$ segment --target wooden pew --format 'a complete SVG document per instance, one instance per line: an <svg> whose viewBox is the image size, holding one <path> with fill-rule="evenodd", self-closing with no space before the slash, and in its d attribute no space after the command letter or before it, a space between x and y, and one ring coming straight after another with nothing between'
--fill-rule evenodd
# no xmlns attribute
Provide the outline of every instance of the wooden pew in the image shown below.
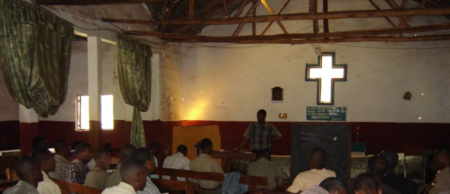
<svg viewBox="0 0 450 194"><path fill-rule="evenodd" d="M253 162L257 159L256 155L251 153L237 152L223 151L213 151L212 153L212 157L215 158L221 158L222 160L222 168L226 174L227 173L230 172L231 168L231 160L237 160L235 159L242 160L247 160L247 161L249 164Z"/></svg>
<svg viewBox="0 0 450 194"><path fill-rule="evenodd" d="M81 194L101 194L102 190L96 189L97 188L92 188L79 184L63 180L59 179L52 179L60 188L62 194L68 194L72 193Z"/></svg>
<svg viewBox="0 0 450 194"><path fill-rule="evenodd" d="M152 179L152 181L160 190L163 189L168 189L176 191L184 191L185 193L186 194L195 194L195 186L193 183L180 181L173 180L157 179Z"/></svg>
<svg viewBox="0 0 450 194"><path fill-rule="evenodd" d="M1 157L0 160L0 169L1 173L4 178L1 178L0 181L0 193L9 188L13 186L18 183L18 179L19 180L15 171L15 163L17 160L17 158L13 157Z"/></svg>
<svg viewBox="0 0 450 194"><path fill-rule="evenodd" d="M219 182L223 182L224 180L224 174L220 173L199 172L184 170L169 169L161 168L156 170L156 174L158 174L161 180L163 176L169 176L171 180L176 180L177 177L182 177L192 179L210 180ZM245 175L241 175L240 178L239 182L243 184L247 184L248 186L249 193L252 194L256 193L257 188L255 187L260 186L267 186L267 179L264 177L254 177Z"/></svg>

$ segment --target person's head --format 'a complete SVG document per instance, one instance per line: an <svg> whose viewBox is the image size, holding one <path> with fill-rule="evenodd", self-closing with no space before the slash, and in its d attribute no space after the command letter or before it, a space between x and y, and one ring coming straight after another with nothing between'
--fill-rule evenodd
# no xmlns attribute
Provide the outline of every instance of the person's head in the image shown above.
<svg viewBox="0 0 450 194"><path fill-rule="evenodd" d="M60 155L64 157L69 157L70 155L70 147L67 141L65 140L57 140L54 145L54 147L56 154Z"/></svg>
<svg viewBox="0 0 450 194"><path fill-rule="evenodd" d="M92 154L91 145L85 142L81 142L77 144L75 149L77 154L77 158L85 162L89 162L92 158Z"/></svg>
<svg viewBox="0 0 450 194"><path fill-rule="evenodd" d="M143 162L139 160L132 159L128 159L121 165L120 170L120 174L123 182L124 182L132 186L135 190L136 191L142 191L144 188L146 184L146 178L148 174L148 172Z"/></svg>
<svg viewBox="0 0 450 194"><path fill-rule="evenodd" d="M392 151L388 150L383 152L382 151L381 156L382 156L387 159L388 163L388 172L394 172L398 164L398 160L399 160L398 154Z"/></svg>
<svg viewBox="0 0 450 194"><path fill-rule="evenodd" d="M448 148L446 147L440 147L440 148L436 150L434 156L434 160L439 171L449 166L449 159L450 153Z"/></svg>
<svg viewBox="0 0 450 194"><path fill-rule="evenodd" d="M49 172L54 171L55 171L56 165L56 163L52 153L46 148L41 148L43 147L35 149L34 149L31 155L36 161L41 168L41 170L48 174Z"/></svg>
<svg viewBox="0 0 450 194"><path fill-rule="evenodd" d="M138 160L145 163L145 166L150 173L154 172L155 168L155 159L153 156L152 152L146 148L137 148L132 154L131 159Z"/></svg>
<svg viewBox="0 0 450 194"><path fill-rule="evenodd" d="M185 157L187 154L188 150L187 146L183 145L179 145L177 148L177 152L182 153Z"/></svg>
<svg viewBox="0 0 450 194"><path fill-rule="evenodd" d="M47 144L46 140L42 137L37 137L33 139L32 144L33 149L42 148L40 147L44 148L47 148Z"/></svg>
<svg viewBox="0 0 450 194"><path fill-rule="evenodd" d="M102 149L103 148L96 150L93 155L94 161L95 159L96 166L100 168L105 170L110 168L111 164L111 153L108 151L110 150Z"/></svg>
<svg viewBox="0 0 450 194"><path fill-rule="evenodd" d="M28 156L20 159L16 162L15 167L17 174L22 181L25 181L36 187L37 187L37 183L42 181L43 179L41 168L38 163L34 158Z"/></svg>
<svg viewBox="0 0 450 194"><path fill-rule="evenodd" d="M377 179L381 179L386 173L388 169L388 163L387 159L382 156L378 155L373 155L375 156L370 157L368 161L367 172L373 174Z"/></svg>
<svg viewBox="0 0 450 194"><path fill-rule="evenodd" d="M213 148L212 141L210 139L206 138L204 139L200 142L200 144L201 152L209 155L212 153Z"/></svg>
<svg viewBox="0 0 450 194"><path fill-rule="evenodd" d="M375 177L375 176L369 173L363 173L359 175L354 179L353 187L355 194L381 194L382 192L378 181Z"/></svg>
<svg viewBox="0 0 450 194"><path fill-rule="evenodd" d="M325 179L318 185L320 186L326 190L331 194L348 194L347 187L345 183L338 179L333 177L330 177Z"/></svg>
<svg viewBox="0 0 450 194"><path fill-rule="evenodd" d="M265 110L264 109L260 109L257 113L257 119L258 123L262 124L265 123L266 116L267 114Z"/></svg>
<svg viewBox="0 0 450 194"><path fill-rule="evenodd" d="M156 142L152 142L149 147L150 147L150 150L154 156L157 156L159 154L160 150L160 145Z"/></svg>
<svg viewBox="0 0 450 194"><path fill-rule="evenodd" d="M268 159L268 155L267 151L263 151L259 150L255 152L257 159L265 158Z"/></svg>
<svg viewBox="0 0 450 194"><path fill-rule="evenodd" d="M123 162L131 158L131 155L136 148L134 145L130 144L126 144L122 146L120 150L120 161Z"/></svg>
<svg viewBox="0 0 450 194"><path fill-rule="evenodd" d="M309 169L322 169L325 164L327 159L327 155L326 151L322 148L318 147L316 147L312 149L308 157L308 161Z"/></svg>

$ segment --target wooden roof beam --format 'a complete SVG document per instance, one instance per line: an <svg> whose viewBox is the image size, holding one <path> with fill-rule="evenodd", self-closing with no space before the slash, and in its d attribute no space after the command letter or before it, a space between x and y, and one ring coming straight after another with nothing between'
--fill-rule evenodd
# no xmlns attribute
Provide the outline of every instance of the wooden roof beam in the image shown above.
<svg viewBox="0 0 450 194"><path fill-rule="evenodd" d="M355 42L414 42L433 41L450 40L450 34L446 34L444 35L417 36L413 37L387 37L389 36L382 37L374 36L376 37L371 36L365 37L355 37L337 38L329 39L321 38L299 39L301 40L295 39L287 39L265 40L246 40L235 42L230 42L228 43L249 44L313 44L322 43L320 44L329 43ZM197 40L186 41L172 40L168 39L167 41L174 42L205 42L203 41L195 41Z"/></svg>
<svg viewBox="0 0 450 194"><path fill-rule="evenodd" d="M343 19L366 18L388 17L409 16L424 16L443 15L450 14L450 7L444 7L440 8L421 8L397 10L370 10L348 11L339 11L323 13L304 13L290 14L272 15L249 17L245 17L226 19L192 19L159 21L137 20L109 19L101 19L105 22L138 24L153 25L222 25L237 24L257 22L284 21L282 20L303 20L326 19Z"/></svg>
<svg viewBox="0 0 450 194"><path fill-rule="evenodd" d="M440 30L450 29L450 23L446 23L448 24L430 25L411 27L387 28L383 29L367 30L345 31L338 32L320 33L316 34L312 33L281 34L273 35L259 35L255 36L251 35L241 36L211 36L191 35L171 33L167 33L163 34L162 38L167 39L177 39L181 41L185 40L190 41L195 40L205 42L231 42L247 40L264 40L287 39L296 39L315 38L313 37L322 38L333 38L352 37L369 36L384 35L392 33L409 33L428 32ZM144 36L158 36L162 35L158 32L150 31L129 31L124 33L131 35Z"/></svg>
<svg viewBox="0 0 450 194"><path fill-rule="evenodd" d="M34 0L35 4L40 5L93 5L112 4L131 4L148 3L163 2L166 0Z"/></svg>

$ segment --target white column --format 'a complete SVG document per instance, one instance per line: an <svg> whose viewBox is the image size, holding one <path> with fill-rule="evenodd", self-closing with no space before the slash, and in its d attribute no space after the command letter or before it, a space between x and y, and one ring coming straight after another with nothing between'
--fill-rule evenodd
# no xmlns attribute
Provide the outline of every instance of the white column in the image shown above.
<svg viewBox="0 0 450 194"><path fill-rule="evenodd" d="M38 123L38 116L34 109L28 109L24 106L20 104L19 105L19 119L20 123Z"/></svg>
<svg viewBox="0 0 450 194"><path fill-rule="evenodd" d="M101 136L100 113L100 93L101 77L100 73L101 65L101 49L100 51L101 38L96 36L88 36L88 84L89 106L89 110L90 130L89 140L94 149L99 148L103 142Z"/></svg>

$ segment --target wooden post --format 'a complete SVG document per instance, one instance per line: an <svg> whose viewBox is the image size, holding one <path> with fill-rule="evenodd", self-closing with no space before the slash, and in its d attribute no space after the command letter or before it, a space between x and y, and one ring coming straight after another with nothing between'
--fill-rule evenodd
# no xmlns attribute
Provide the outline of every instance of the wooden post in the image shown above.
<svg viewBox="0 0 450 194"><path fill-rule="evenodd" d="M309 13L315 14L316 12L317 14L317 0L310 0L309 5ZM318 21L319 20L315 19L313 21L313 30L314 34L317 34L319 32L319 28Z"/></svg>
<svg viewBox="0 0 450 194"><path fill-rule="evenodd" d="M195 16L195 4L194 0L189 0L189 18L193 19Z"/></svg>

